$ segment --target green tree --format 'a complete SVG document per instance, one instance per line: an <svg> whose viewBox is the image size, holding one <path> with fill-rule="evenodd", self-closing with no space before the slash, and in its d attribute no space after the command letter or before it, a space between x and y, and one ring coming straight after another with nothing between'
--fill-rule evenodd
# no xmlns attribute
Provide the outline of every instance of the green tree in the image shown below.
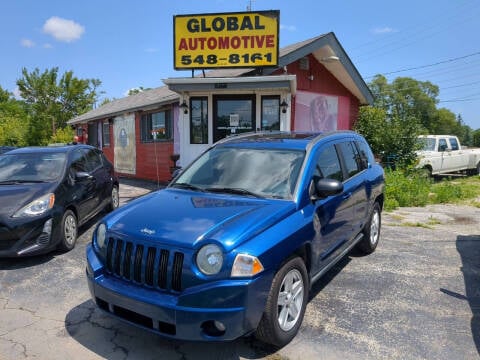
<svg viewBox="0 0 480 360"><path fill-rule="evenodd" d="M141 86L137 88L133 88L129 90L128 95L129 96L137 94L143 92L147 90L151 90L151 88L145 88Z"/></svg>
<svg viewBox="0 0 480 360"><path fill-rule="evenodd" d="M384 75L376 75L369 86L375 99L374 106L384 109L390 118L396 118L404 121L407 119L415 118L425 129L430 129L433 123L436 112L437 97L439 93L438 87L429 82L424 82L406 77L402 77L396 78L390 85Z"/></svg>
<svg viewBox="0 0 480 360"><path fill-rule="evenodd" d="M458 124L454 113L447 109L443 108L438 109L434 117L434 121L431 128L429 130L430 133L441 135L441 134L454 135L460 136L461 128Z"/></svg>
<svg viewBox="0 0 480 360"><path fill-rule="evenodd" d="M480 129L478 129L472 132L472 143L471 145L475 147L480 147Z"/></svg>
<svg viewBox="0 0 480 360"><path fill-rule="evenodd" d="M72 71L67 71L60 77L58 73L58 68L52 68L41 73L37 67L33 72L28 72L26 68L22 68L22 78L16 81L21 96L30 107L31 117L28 134L28 142L33 145L43 145L49 142L53 135L54 137L58 129L64 129L67 125L67 121L75 117L92 109L97 99L97 89L101 83L99 79L79 79L74 76Z"/></svg>
<svg viewBox="0 0 480 360"><path fill-rule="evenodd" d="M0 145L21 146L27 145L26 139L27 129L28 131L29 118L25 103L14 99L13 95L0 87Z"/></svg>
<svg viewBox="0 0 480 360"><path fill-rule="evenodd" d="M71 143L74 136L74 130L70 127L66 126L68 127L66 127L62 129L57 129L56 133L50 138L50 143Z"/></svg>
<svg viewBox="0 0 480 360"><path fill-rule="evenodd" d="M437 86L428 81L420 81L407 77L398 77L391 83L382 75L376 75L368 86L374 96L374 107L383 111L383 114L368 108L361 109L356 127L358 131L365 135L378 155L387 156L389 162L393 156L402 163L407 164L414 159L416 142L416 138L419 133L430 134L449 134L458 136L462 144L472 146L475 142L474 133L470 127L464 124L461 115L457 116L446 108L437 109L439 90Z"/></svg>
<svg viewBox="0 0 480 360"><path fill-rule="evenodd" d="M421 127L418 121L413 117L407 117L389 116L385 110L374 107L367 106L360 109L358 120L355 126L355 130L362 134L368 141L375 155L386 165L394 165L404 167L413 163L416 158L415 150L416 150L417 137L420 132Z"/></svg>

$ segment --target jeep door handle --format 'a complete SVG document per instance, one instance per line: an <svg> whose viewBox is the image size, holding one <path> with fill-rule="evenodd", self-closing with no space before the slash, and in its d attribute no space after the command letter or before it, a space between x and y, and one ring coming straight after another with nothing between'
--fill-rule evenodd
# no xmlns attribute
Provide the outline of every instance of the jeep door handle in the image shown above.
<svg viewBox="0 0 480 360"><path fill-rule="evenodd" d="M351 194L353 193L350 192L346 193L342 195L342 199L346 200L347 199L351 197L353 195Z"/></svg>

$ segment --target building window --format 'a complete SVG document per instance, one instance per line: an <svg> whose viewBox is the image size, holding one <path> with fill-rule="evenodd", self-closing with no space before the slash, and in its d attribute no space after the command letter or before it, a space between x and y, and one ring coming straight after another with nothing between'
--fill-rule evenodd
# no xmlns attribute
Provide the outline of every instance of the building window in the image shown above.
<svg viewBox="0 0 480 360"><path fill-rule="evenodd" d="M161 111L142 115L141 120L141 142L151 142L155 140L172 140L172 118L170 110Z"/></svg>
<svg viewBox="0 0 480 360"><path fill-rule="evenodd" d="M208 144L208 97L200 97L196 98L190 98L190 144Z"/></svg>
<svg viewBox="0 0 480 360"><path fill-rule="evenodd" d="M239 95L231 96L226 95L214 97L214 117L213 121L214 129L214 142L233 134L237 134L245 132L250 132L255 131L255 97L248 95Z"/></svg>
<svg viewBox="0 0 480 360"><path fill-rule="evenodd" d="M263 96L262 99L262 109L261 126L261 130L271 131L272 130L280 130L280 96Z"/></svg>
<svg viewBox="0 0 480 360"><path fill-rule="evenodd" d="M108 122L104 122L106 123L103 123L102 133L103 139L103 146L110 146L110 125Z"/></svg>

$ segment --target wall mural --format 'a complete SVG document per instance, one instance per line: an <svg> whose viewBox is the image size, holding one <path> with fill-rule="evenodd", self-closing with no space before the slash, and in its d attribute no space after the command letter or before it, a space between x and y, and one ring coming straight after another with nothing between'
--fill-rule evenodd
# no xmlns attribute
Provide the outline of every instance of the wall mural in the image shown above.
<svg viewBox="0 0 480 360"><path fill-rule="evenodd" d="M298 91L296 95L295 118L295 131L325 131L336 130L338 126L339 98L335 96L321 94L301 91Z"/></svg>
<svg viewBox="0 0 480 360"><path fill-rule="evenodd" d="M135 139L135 118L133 114L129 115L115 117L114 122L114 145L115 143L114 152L114 163L115 171L127 174L136 174L136 162Z"/></svg>

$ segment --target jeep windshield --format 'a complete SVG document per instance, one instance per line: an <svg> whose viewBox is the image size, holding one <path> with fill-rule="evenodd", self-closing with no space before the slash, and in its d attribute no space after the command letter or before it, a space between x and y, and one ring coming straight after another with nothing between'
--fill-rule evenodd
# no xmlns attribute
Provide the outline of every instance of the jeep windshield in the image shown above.
<svg viewBox="0 0 480 360"><path fill-rule="evenodd" d="M205 153L183 172L170 186L208 192L234 194L246 196L262 197L282 199L291 199L293 194L301 166L305 155L305 151L290 149L272 149L249 147L218 146Z"/></svg>

